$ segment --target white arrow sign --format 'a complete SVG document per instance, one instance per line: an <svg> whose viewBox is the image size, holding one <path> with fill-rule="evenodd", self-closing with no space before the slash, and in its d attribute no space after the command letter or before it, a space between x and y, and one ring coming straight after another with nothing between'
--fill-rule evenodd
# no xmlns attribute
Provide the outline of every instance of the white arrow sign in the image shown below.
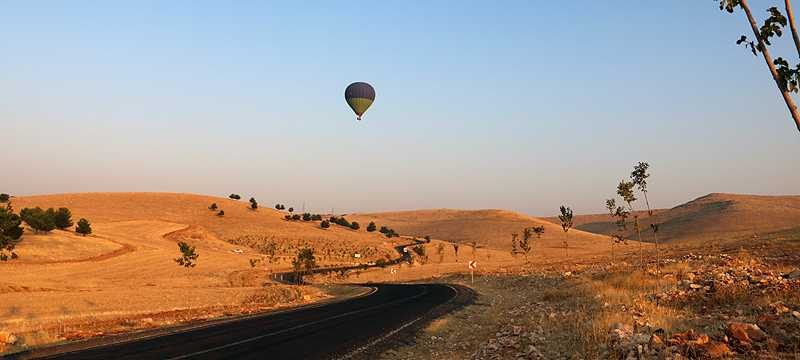
<svg viewBox="0 0 800 360"><path fill-rule="evenodd" d="M473 260L468 263L469 269L473 270L477 268L477 261Z"/></svg>
<svg viewBox="0 0 800 360"><path fill-rule="evenodd" d="M397 272L398 271L394 268L392 268L390 272L392 273L390 274L396 274Z"/></svg>

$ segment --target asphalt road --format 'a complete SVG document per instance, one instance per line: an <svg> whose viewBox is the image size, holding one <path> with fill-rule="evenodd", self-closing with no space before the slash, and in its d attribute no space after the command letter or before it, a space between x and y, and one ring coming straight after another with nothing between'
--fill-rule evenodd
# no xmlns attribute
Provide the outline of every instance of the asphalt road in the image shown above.
<svg viewBox="0 0 800 360"><path fill-rule="evenodd" d="M379 342L380 338L431 315L431 310L449 301L468 289L440 284L382 284L372 286L373 290L369 294L343 301L308 306L293 310L247 317L222 323L187 329L171 333L140 337L83 349L68 345L19 354L11 358L18 359L38 358L53 359L297 359L326 359L339 358L367 345Z"/></svg>

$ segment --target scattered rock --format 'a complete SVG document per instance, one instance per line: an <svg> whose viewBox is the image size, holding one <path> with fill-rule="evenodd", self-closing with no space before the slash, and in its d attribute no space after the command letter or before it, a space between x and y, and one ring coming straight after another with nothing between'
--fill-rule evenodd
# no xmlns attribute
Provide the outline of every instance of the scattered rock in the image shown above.
<svg viewBox="0 0 800 360"><path fill-rule="evenodd" d="M734 338L739 341L743 343L749 343L752 341L762 341L766 339L766 335L757 325L753 324L736 322L732 322L728 324L727 330L729 334Z"/></svg>

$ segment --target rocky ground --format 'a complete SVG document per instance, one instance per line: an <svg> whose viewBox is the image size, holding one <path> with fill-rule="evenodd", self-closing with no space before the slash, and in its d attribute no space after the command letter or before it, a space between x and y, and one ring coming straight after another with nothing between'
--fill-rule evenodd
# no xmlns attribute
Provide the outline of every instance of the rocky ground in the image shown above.
<svg viewBox="0 0 800 360"><path fill-rule="evenodd" d="M420 332L412 344L401 346L382 355L386 359L696 359L721 358L754 359L799 359L800 355L800 256L796 251L761 252L754 254L742 251L727 253L707 251L665 256L659 270L652 261L646 269L625 263L613 265L595 264L562 268L509 270L509 274L482 274L472 286L480 293L477 303L436 321ZM456 276L446 280L470 285L468 277Z"/></svg>

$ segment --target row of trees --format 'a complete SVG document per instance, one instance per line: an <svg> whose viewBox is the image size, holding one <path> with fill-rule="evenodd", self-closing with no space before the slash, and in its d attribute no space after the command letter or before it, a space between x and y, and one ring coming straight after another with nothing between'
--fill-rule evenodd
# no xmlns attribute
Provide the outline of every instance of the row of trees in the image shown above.
<svg viewBox="0 0 800 360"><path fill-rule="evenodd" d="M0 194L0 199L7 206L0 208L0 261L14 260L18 258L18 254L14 251L17 243L24 233L23 222L29 226L36 233L47 233L56 229L65 230L73 226L72 215L70 209L63 207L58 209L48 208L46 211L39 207L33 208L23 208L19 214L14 214L9 194ZM88 220L81 218L78 222L74 232L84 236L88 235L92 233L91 225Z"/></svg>

